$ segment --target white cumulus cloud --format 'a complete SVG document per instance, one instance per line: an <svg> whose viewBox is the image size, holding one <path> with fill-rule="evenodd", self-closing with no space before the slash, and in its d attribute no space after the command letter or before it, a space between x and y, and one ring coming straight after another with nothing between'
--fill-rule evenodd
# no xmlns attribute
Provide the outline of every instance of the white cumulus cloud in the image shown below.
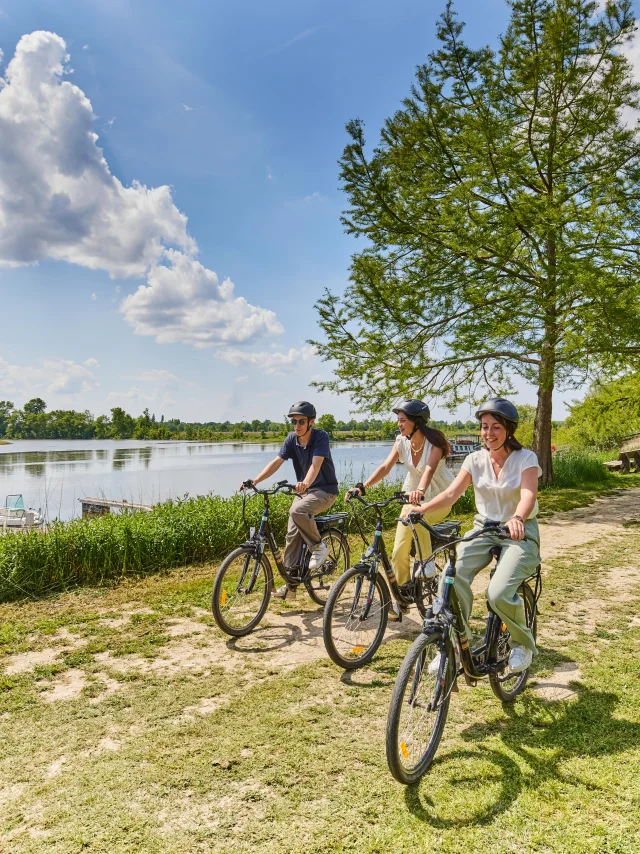
<svg viewBox="0 0 640 854"><path fill-rule="evenodd" d="M90 368L92 367L96 367L99 365L99 361L92 357L85 360L84 365Z"/></svg>
<svg viewBox="0 0 640 854"><path fill-rule="evenodd" d="M175 385L178 381L178 377L166 370L162 369L150 369L139 373L133 378L139 381L168 385Z"/></svg>
<svg viewBox="0 0 640 854"><path fill-rule="evenodd" d="M0 377L3 396L20 395L27 399L34 396L42 396L43 394L66 395L89 392L99 385L93 374L89 369L70 360L43 360L39 366L11 364L0 356Z"/></svg>
<svg viewBox="0 0 640 854"><path fill-rule="evenodd" d="M187 217L175 206L169 186L149 188L137 182L127 187L111 173L95 133L96 117L84 91L64 78L69 72L65 40L52 32L38 31L21 37L0 86L0 265L17 266L51 258L106 272L113 277L147 277L147 283L122 302L122 312L138 334L154 336L158 342L181 342L200 347L238 343L251 338L283 332L274 313L251 304L235 294L233 285L228 279L219 285L217 275L196 261L197 243L187 232Z"/></svg>
<svg viewBox="0 0 640 854"><path fill-rule="evenodd" d="M307 364L314 359L316 352L314 347L306 345L299 349L292 348L285 352L246 352L240 349L230 347L221 349L216 352L216 357L235 366L245 365L259 368L267 374L284 375L293 373L300 367Z"/></svg>
<svg viewBox="0 0 640 854"><path fill-rule="evenodd" d="M282 334L283 329L274 312L250 304L242 297L234 297L234 284L228 279L219 284L217 275L194 259L174 250L166 250L167 266L157 265L149 273L147 286L141 285L136 292L123 300L121 309L127 321L133 325L137 334L154 336L159 343L183 342L201 348L223 344L238 343L268 335Z"/></svg>

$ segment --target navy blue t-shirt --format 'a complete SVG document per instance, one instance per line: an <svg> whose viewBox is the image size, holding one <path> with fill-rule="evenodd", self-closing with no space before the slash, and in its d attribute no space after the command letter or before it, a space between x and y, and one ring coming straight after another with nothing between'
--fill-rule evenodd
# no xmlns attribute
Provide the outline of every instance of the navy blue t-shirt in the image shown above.
<svg viewBox="0 0 640 854"><path fill-rule="evenodd" d="M284 460L292 460L297 479L303 481L311 466L313 457L320 456L324 458L319 472L309 491L316 489L322 490L330 494L338 495L338 483L330 450L328 433L319 429L312 428L310 438L306 446L300 445L295 432L289 433L283 443L279 455Z"/></svg>

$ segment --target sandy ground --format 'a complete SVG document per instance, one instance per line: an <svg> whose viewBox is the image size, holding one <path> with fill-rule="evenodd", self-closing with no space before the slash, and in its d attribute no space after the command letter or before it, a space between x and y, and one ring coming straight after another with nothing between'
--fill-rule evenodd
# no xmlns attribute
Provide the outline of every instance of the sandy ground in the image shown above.
<svg viewBox="0 0 640 854"><path fill-rule="evenodd" d="M101 664L105 671L101 678L104 684L104 693L93 699L94 703L117 691L120 683L108 676L109 672L139 672L174 675L183 672L203 672L210 666L223 666L251 682L326 656L322 635L322 612L318 610L288 610L279 615L268 610L262 626L246 638L230 639L223 637L198 619L209 615L209 611L193 609L192 618L171 619L167 632L171 639L157 658L147 659L137 655L114 657L108 652L96 656L96 663ZM622 534L624 521L640 520L640 489L627 489L612 497L598 500L591 506L563 513L541 523L542 556L544 562L591 542L598 548L602 539ZM30 671L38 665L50 663L64 650L77 647L84 642L69 637L65 629L52 637L51 646L43 650L7 656L3 662L5 674ZM78 697L86 682L83 670L71 669L50 682L44 698L47 702L58 702ZM570 697L569 683L579 679L579 671L569 663L548 680L548 696L564 692ZM385 641L402 636L414 637L420 626L418 613L414 610L399 624L389 624ZM601 603L597 599L579 602L580 612L568 613L565 631L570 638L573 628L585 631L584 612L596 611ZM186 711L188 715L205 715L220 708L221 698L214 698ZM105 625L124 626L141 607L132 602L117 620L104 618ZM628 567L624 571L626 585L640 582L640 567L631 571ZM367 681L366 670L345 676L344 680ZM487 579L482 573L477 580L478 591L485 589ZM538 683L544 697L545 683ZM300 593L301 601L306 601L306 594ZM105 744L104 749L115 749Z"/></svg>

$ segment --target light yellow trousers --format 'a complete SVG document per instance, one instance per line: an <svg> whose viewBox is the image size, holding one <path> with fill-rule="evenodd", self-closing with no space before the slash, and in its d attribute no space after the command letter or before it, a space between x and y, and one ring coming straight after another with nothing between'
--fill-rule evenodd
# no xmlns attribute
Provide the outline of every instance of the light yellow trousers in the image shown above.
<svg viewBox="0 0 640 854"><path fill-rule="evenodd" d="M410 527L398 522L396 532L393 552L391 562L398 584L403 585L408 583L411 579L411 547L413 543L413 535ZM422 525L415 525L416 530L420 544L423 559L427 559L432 553L430 533ZM450 507L423 516L424 520L431 525L443 521L450 512ZM409 512L419 509L412 505L403 505L401 516L406 517Z"/></svg>

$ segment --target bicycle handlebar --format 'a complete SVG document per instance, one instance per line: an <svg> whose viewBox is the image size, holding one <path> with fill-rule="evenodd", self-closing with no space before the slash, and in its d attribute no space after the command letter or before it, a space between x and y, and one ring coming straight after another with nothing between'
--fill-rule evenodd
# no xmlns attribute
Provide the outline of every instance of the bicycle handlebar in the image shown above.
<svg viewBox="0 0 640 854"><path fill-rule="evenodd" d="M362 495L354 490L349 490L346 494L345 499L350 502L351 500L356 499L367 508L372 508L381 509L396 501L398 501L403 504L409 503L408 496L403 492L395 492L391 498L378 502L369 502L364 499Z"/></svg>
<svg viewBox="0 0 640 854"><path fill-rule="evenodd" d="M260 489L254 484L252 480L245 480L242 485L243 489L249 490L253 490L254 494L267 495L273 495L282 491L290 494L296 492L295 486L289 483L285 480L278 482L275 486L270 489Z"/></svg>
<svg viewBox="0 0 640 854"><path fill-rule="evenodd" d="M495 534L504 539L512 539L508 527L496 521L490 520L486 520L484 525L481 529L473 530L464 536L457 538L453 538L446 544L453 545L462 542L474 540L484 534L491 533ZM419 523L428 530L430 534L434 536L438 539L442 539L442 533L436 530L426 522L421 514L417 512L412 512L406 517L398 520L406 525Z"/></svg>

